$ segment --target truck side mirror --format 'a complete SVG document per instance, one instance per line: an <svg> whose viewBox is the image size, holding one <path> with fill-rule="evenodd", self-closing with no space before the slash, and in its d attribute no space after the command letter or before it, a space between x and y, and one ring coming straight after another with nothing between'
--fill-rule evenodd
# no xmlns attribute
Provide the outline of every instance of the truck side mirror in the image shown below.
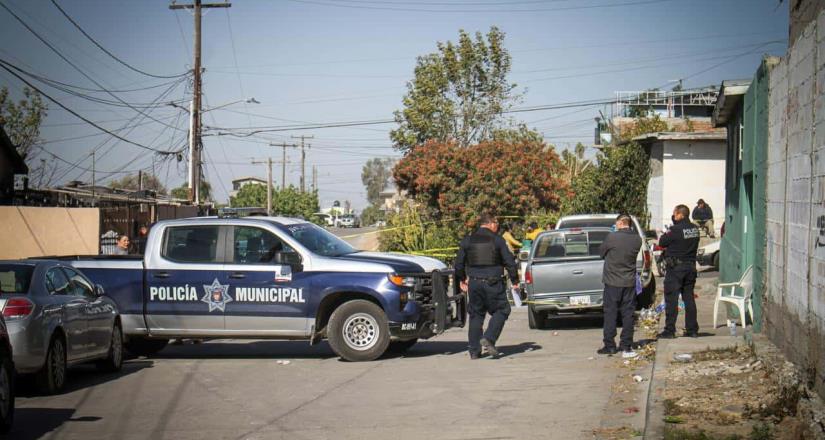
<svg viewBox="0 0 825 440"><path fill-rule="evenodd" d="M657 239L658 237L656 230L646 230L645 233L645 238L650 239Z"/></svg>
<svg viewBox="0 0 825 440"><path fill-rule="evenodd" d="M99 297L104 295L105 293L105 291L102 285L100 284L95 284L95 295Z"/></svg>
<svg viewBox="0 0 825 440"><path fill-rule="evenodd" d="M291 267L293 273L301 272L303 268L300 256L297 252L276 252L273 257L272 262L279 265L287 265Z"/></svg>

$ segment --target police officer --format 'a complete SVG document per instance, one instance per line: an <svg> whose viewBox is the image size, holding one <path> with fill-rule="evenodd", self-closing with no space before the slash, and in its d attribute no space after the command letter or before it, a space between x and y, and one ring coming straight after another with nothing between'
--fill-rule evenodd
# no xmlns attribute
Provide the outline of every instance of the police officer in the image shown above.
<svg viewBox="0 0 825 440"><path fill-rule="evenodd" d="M685 205L677 205L674 210L672 219L674 223L667 233L663 234L659 240L659 246L665 248L665 261L667 268L664 285L666 312L666 322L664 330L656 337L671 339L676 337L675 327L678 314L678 302L680 294L685 305L685 329L684 336L693 337L698 337L697 311L694 295L694 289L697 275L696 266L696 255L699 244L700 234L699 228L689 221L690 209Z"/></svg>
<svg viewBox="0 0 825 440"><path fill-rule="evenodd" d="M494 358L500 354L495 346L511 310L506 294L506 284L502 268L506 268L509 278L514 286L518 283L517 264L504 239L498 235L498 220L493 216L486 213L481 215L479 220L480 226L478 230L461 241L455 264L456 275L461 282L462 290L469 290L469 350L471 359L477 359L481 357L483 349ZM487 313L492 316L485 332L482 327ZM518 288L513 287L513 295L519 294Z"/></svg>

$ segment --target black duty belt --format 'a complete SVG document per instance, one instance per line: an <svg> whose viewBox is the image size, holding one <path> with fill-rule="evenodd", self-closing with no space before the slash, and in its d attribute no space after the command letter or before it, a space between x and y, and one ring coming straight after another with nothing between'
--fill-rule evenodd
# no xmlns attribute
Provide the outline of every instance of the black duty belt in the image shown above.
<svg viewBox="0 0 825 440"><path fill-rule="evenodd" d="M665 262L666 262L668 266L673 267L685 264L695 264L697 260L689 260L672 257L665 257Z"/></svg>
<svg viewBox="0 0 825 440"><path fill-rule="evenodd" d="M471 280L488 282L489 283L500 281L504 281L505 277L504 276L496 277L479 277L469 276L470 281Z"/></svg>

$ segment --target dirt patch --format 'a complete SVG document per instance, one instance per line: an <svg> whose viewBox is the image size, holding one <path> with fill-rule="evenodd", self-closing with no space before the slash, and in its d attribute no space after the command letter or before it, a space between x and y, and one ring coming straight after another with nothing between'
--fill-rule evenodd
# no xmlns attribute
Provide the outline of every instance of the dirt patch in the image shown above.
<svg viewBox="0 0 825 440"><path fill-rule="evenodd" d="M668 424L666 439L675 440L747 439L758 440L792 438L785 435L793 431L796 402L783 392L775 377L746 345L732 348L707 350L680 357L684 360L671 362L666 373L665 406L665 420Z"/></svg>

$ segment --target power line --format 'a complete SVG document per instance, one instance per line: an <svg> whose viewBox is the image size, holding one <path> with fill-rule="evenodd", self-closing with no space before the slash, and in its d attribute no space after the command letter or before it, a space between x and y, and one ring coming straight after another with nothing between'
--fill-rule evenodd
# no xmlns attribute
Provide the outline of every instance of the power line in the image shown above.
<svg viewBox="0 0 825 440"><path fill-rule="evenodd" d="M2 68L14 76L19 80L51 101L68 112L92 126L122 141L140 148L164 154L171 154L178 153L175 151L167 151L155 149L123 137L101 126L77 113L49 95L44 92L8 67L6 62L0 60L0 68Z"/></svg>
<svg viewBox="0 0 825 440"><path fill-rule="evenodd" d="M129 107L133 110L144 115L157 122L166 125L162 122L157 120L136 108L133 107L99 83L65 56L56 48L37 32L27 23L10 9L5 3L0 2L0 6L10 14L22 25L39 40L68 64L97 86L104 90L108 94L117 100Z"/></svg>
<svg viewBox="0 0 825 440"><path fill-rule="evenodd" d="M105 48L87 33L55 0L50 1L72 25L90 41L102 51L121 64L129 69L147 76L166 79L182 77L188 75L188 72L174 75L158 75L149 73L135 67L124 61Z"/></svg>
<svg viewBox="0 0 825 440"><path fill-rule="evenodd" d="M499 13L549 12L554 11L581 10L587 9L620 7L671 2L676 0L639 0L621 3L614 3L587 5L572 6L549 8L515 9L431 9L379 6L351 5L332 3L310 0L290 0L291 2L324 6L330 6L340 8L344 8L370 10L383 10L413 12L444 13L488 13L492 12Z"/></svg>

